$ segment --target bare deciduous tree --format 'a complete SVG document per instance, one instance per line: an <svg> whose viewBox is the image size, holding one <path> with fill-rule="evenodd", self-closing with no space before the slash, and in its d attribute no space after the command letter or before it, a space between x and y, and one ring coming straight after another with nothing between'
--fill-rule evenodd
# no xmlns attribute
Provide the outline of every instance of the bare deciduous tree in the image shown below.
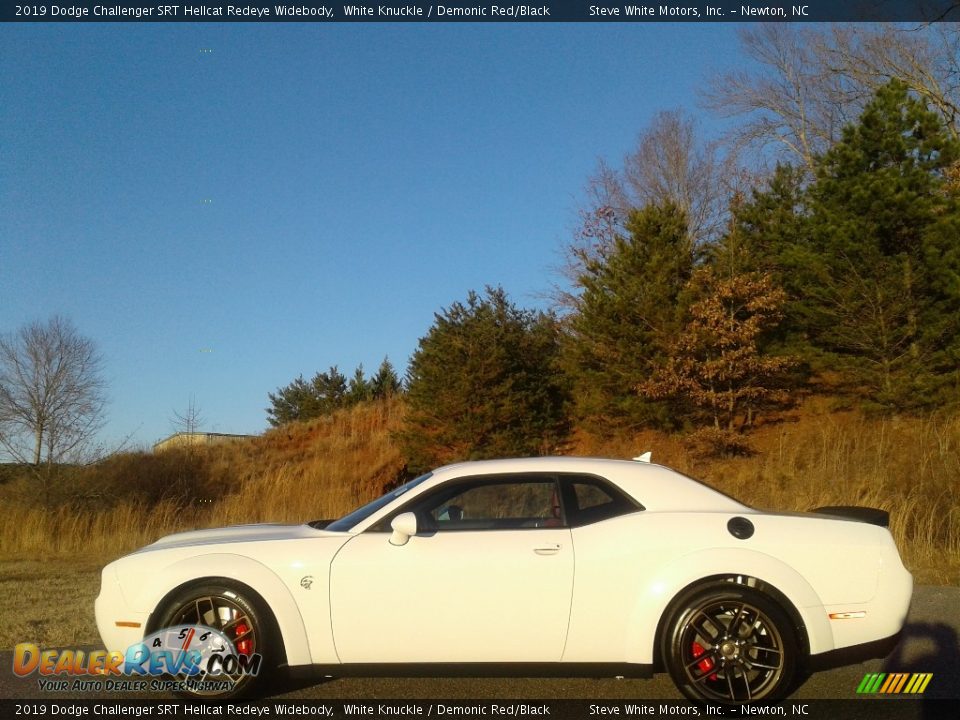
<svg viewBox="0 0 960 720"><path fill-rule="evenodd" d="M893 79L898 79L942 117L954 137L958 137L960 118L960 32L956 23L942 23L927 27L907 29L889 24L864 26L853 24L832 26L828 35L822 37L817 50L824 71L842 78L849 99L858 110L872 98L877 89Z"/></svg>
<svg viewBox="0 0 960 720"><path fill-rule="evenodd" d="M812 171L816 158L836 140L843 125L851 119L847 115L839 76L823 76L819 69L822 63L817 50L820 46L817 30L784 23L772 23L747 27L740 32L743 50L758 66L755 72L737 71L715 78L705 93L705 104L722 116L742 118L729 135L735 147L761 149L773 144L779 145L780 150Z"/></svg>
<svg viewBox="0 0 960 720"><path fill-rule="evenodd" d="M723 190L721 162L714 148L698 139L694 120L675 109L658 113L649 126L639 137L636 149L624 158L622 170L616 171L602 163L591 183L591 193L598 207L611 208L619 218L626 218L631 210L653 205L672 203L682 210L687 218L691 240L696 243L710 239L721 226L726 196Z"/></svg>
<svg viewBox="0 0 960 720"><path fill-rule="evenodd" d="M941 23L928 26L907 28L891 24L851 24L812 27L787 24L766 24L747 27L740 33L744 53L756 63L755 71L737 71L714 78L705 94L705 104L723 116L741 119L728 137L735 148L760 150L772 147L812 172L817 158L838 140L844 126L854 121L879 87L896 77L942 116L956 137L960 126L960 32L956 23Z"/></svg>
<svg viewBox="0 0 960 720"><path fill-rule="evenodd" d="M205 419L200 408L197 403L195 396L191 394L189 398L187 408L182 412L173 409L170 421L171 427L174 433L183 433L188 435L192 435L200 431L200 427L205 423Z"/></svg>
<svg viewBox="0 0 960 720"><path fill-rule="evenodd" d="M26 324L14 333L0 337L0 447L16 461L38 466L41 462L52 463L78 460L102 426L105 401L105 387L102 377L102 360L94 342L80 334L69 320L55 315L47 321Z"/></svg>

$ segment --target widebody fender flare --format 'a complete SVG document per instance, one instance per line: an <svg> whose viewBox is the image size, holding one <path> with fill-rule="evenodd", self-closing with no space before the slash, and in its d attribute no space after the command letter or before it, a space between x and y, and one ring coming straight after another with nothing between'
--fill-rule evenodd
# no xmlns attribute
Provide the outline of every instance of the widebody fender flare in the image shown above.
<svg viewBox="0 0 960 720"><path fill-rule="evenodd" d="M300 611L291 593L279 577L263 564L248 557L227 553L212 553L182 559L164 568L153 576L162 578L162 583L147 583L137 595L129 600L137 609L152 613L170 595L186 585L209 578L226 578L247 586L259 595L273 614L282 638L288 665L306 665L312 662L308 638Z"/></svg>
<svg viewBox="0 0 960 720"><path fill-rule="evenodd" d="M755 578L765 585L773 587L789 601L804 625L810 654L816 654L834 649L833 636L820 598L807 581L794 569L774 557L754 550L724 548L698 551L672 560L651 573L642 585L637 604L628 623L628 646L634 655L626 660L631 663L652 664L657 654L657 633L661 620L675 598L699 583L707 584L711 579L734 577Z"/></svg>

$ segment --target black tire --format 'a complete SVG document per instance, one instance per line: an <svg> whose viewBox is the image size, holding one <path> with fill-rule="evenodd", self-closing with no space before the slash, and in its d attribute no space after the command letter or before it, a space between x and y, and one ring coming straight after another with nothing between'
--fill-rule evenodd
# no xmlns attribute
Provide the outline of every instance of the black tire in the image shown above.
<svg viewBox="0 0 960 720"><path fill-rule="evenodd" d="M177 676L169 679L182 682L180 689L172 690L175 695L189 699L225 699L257 697L264 691L282 656L281 640L272 615L261 599L247 587L227 579L210 579L185 587L166 599L155 615L156 621L151 623L152 631L183 625L201 625L220 631L233 643L238 655L260 656L257 674L238 673L213 676ZM198 680L212 681L205 684Z"/></svg>
<svg viewBox="0 0 960 720"><path fill-rule="evenodd" d="M793 687L798 667L798 645L794 628L787 614L771 599L757 590L730 582L720 582L691 592L674 603L666 622L661 640L662 658L676 686L687 698L698 701L733 704L755 701L772 701L784 698Z"/></svg>

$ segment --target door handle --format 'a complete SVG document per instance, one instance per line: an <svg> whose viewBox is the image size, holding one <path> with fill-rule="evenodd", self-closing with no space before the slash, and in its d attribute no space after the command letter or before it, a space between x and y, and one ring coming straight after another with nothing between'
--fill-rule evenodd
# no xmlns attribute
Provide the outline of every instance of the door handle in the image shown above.
<svg viewBox="0 0 960 720"><path fill-rule="evenodd" d="M558 543L555 545L534 548L534 552L539 555L555 555L560 551L561 547Z"/></svg>

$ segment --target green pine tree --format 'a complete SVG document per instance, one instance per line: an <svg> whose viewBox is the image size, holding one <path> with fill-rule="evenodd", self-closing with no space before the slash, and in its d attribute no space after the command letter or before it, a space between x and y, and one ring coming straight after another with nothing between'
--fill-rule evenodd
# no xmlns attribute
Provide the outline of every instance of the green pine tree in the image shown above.
<svg viewBox="0 0 960 720"><path fill-rule="evenodd" d="M267 393L271 404L266 411L270 425L276 427L290 422L309 419L319 416L322 412L319 400L316 395L313 385L305 380L301 375L288 385L277 389L277 393Z"/></svg>
<svg viewBox="0 0 960 720"><path fill-rule="evenodd" d="M318 372L311 381L312 386L320 407L320 414L327 415L346 405L348 385L346 377L339 370L335 364L327 372Z"/></svg>
<svg viewBox="0 0 960 720"><path fill-rule="evenodd" d="M668 425L675 419L668 403L647 399L635 391L638 385L649 378L681 324L685 305L684 290L693 271L698 251L690 242L685 214L675 205L668 203L662 206L648 206L631 214L625 226L627 234L618 236L594 255L582 255L576 283L578 292L574 311L568 319L563 356L564 367L571 380L577 416L589 428L608 430L612 427L635 428L649 424Z"/></svg>
<svg viewBox="0 0 960 720"><path fill-rule="evenodd" d="M393 366L389 359L385 357L371 381L371 392L374 399L384 399L392 397L398 394L402 391L402 383Z"/></svg>
<svg viewBox="0 0 960 720"><path fill-rule="evenodd" d="M711 248L711 264L719 274L727 277L750 272L769 273L778 285L787 286L792 280L793 270L791 257L797 248L805 244L808 235L804 171L789 165L779 164L763 189L753 189L748 198L735 197L731 205L731 221L728 231L715 248Z"/></svg>
<svg viewBox="0 0 960 720"><path fill-rule="evenodd" d="M286 386L279 388L276 393L268 393L271 405L266 410L269 423L275 427L294 421L304 421L330 414L348 403L348 387L346 378L340 373L336 366L332 366L328 371L317 373L308 383L302 375ZM362 378L362 366L360 372Z"/></svg>
<svg viewBox="0 0 960 720"><path fill-rule="evenodd" d="M349 381L345 401L346 405L355 405L372 399L373 395L373 387L371 381L365 378L362 362L355 370L353 376Z"/></svg>
<svg viewBox="0 0 960 720"><path fill-rule="evenodd" d="M558 353L558 330L552 316L515 307L501 288L487 288L484 297L471 291L465 303L457 302L435 315L435 323L420 341L410 363L407 382L408 409L405 426L399 437L411 469L420 470L450 461L494 457L539 455L553 450L566 434L565 399L562 378L555 365Z"/></svg>
<svg viewBox="0 0 960 720"><path fill-rule="evenodd" d="M947 187L946 172L960 155L960 146L945 128L939 116L907 92L906 86L895 80L879 90L863 112L858 124L845 129L842 140L820 161L815 182L810 191L810 243L794 254L795 265L804 271L796 275L797 314L805 324L810 343L820 355L824 366L842 370L852 386L880 405L893 408L941 404L947 383L955 381L960 319L960 208L956 194Z"/></svg>

